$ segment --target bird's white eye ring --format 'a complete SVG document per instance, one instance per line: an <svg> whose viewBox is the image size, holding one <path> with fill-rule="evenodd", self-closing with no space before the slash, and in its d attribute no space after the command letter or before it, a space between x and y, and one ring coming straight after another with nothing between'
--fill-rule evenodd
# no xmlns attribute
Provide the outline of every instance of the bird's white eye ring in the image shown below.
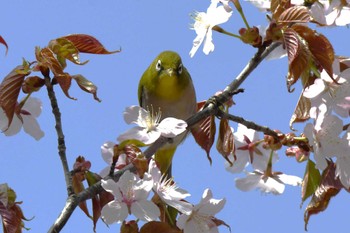
<svg viewBox="0 0 350 233"><path fill-rule="evenodd" d="M159 71L162 69L161 62L161 60L158 60L156 66L156 70Z"/></svg>
<svg viewBox="0 0 350 233"><path fill-rule="evenodd" d="M177 69L178 74L181 74L183 70L183 66L181 62L179 66L178 67L178 71Z"/></svg>

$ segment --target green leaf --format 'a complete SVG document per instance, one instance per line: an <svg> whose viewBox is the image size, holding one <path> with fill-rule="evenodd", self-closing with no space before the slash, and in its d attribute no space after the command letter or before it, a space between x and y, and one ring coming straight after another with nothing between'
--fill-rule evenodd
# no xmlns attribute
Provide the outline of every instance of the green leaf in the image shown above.
<svg viewBox="0 0 350 233"><path fill-rule="evenodd" d="M98 101L98 102L102 102L101 101L97 96L97 86L96 86L90 81L83 76L79 74L80 75L72 75L71 78L73 78L77 83L80 88L84 91L93 95L94 99Z"/></svg>
<svg viewBox="0 0 350 233"><path fill-rule="evenodd" d="M307 230L307 227L310 216L318 213L325 210L328 206L329 202L332 197L336 196L343 187L339 179L335 175L335 171L336 167L333 162L329 162L328 167L323 171L322 176L321 182L315 191L310 202L306 208L304 214L305 230Z"/></svg>
<svg viewBox="0 0 350 233"><path fill-rule="evenodd" d="M89 61L81 62L79 56L79 51L74 45L71 41L65 38L58 38L54 40L52 40L50 41L48 47L58 56L67 59L72 62L79 65L83 65L87 63Z"/></svg>
<svg viewBox="0 0 350 233"><path fill-rule="evenodd" d="M307 164L303 180L302 185L302 202L303 202L309 197L314 194L315 191L319 185L321 180L321 175L319 171L316 167L314 162L313 161L309 159Z"/></svg>

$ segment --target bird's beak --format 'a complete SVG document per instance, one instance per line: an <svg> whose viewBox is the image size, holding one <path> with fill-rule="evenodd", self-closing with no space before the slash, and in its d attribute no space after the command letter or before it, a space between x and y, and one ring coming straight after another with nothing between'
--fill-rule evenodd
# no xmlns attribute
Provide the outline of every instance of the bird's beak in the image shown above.
<svg viewBox="0 0 350 233"><path fill-rule="evenodd" d="M176 73L173 68L170 68L165 71L167 72L169 76L172 76L176 74Z"/></svg>

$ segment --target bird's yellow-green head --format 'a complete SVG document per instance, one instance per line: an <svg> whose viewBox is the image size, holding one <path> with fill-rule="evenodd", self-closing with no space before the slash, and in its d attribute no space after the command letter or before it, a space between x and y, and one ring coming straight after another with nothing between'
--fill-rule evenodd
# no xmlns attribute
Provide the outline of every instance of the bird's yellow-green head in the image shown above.
<svg viewBox="0 0 350 233"><path fill-rule="evenodd" d="M143 88L146 88L148 92L162 99L166 99L170 101L175 101L182 95L185 88L191 82L191 78L188 72L182 63L181 57L175 52L171 51L164 51L157 56L143 74L139 84L139 88L138 92L140 103L141 103L142 94Z"/></svg>

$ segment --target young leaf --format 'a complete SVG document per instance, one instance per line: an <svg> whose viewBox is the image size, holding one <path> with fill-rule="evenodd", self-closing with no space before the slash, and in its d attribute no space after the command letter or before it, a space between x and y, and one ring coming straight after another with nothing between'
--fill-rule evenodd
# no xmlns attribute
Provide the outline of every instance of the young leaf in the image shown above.
<svg viewBox="0 0 350 233"><path fill-rule="evenodd" d="M328 167L323 171L320 185L319 185L314 193L312 198L310 202L306 208L304 214L305 230L307 230L307 227L310 216L314 214L318 214L320 212L325 210L328 206L329 202L332 197L336 196L343 187L339 179L335 177L335 171L336 167L333 162L329 162Z"/></svg>
<svg viewBox="0 0 350 233"><path fill-rule="evenodd" d="M4 37L0 36L0 44L2 44L6 47L6 51L5 54L7 54L8 50L8 46L6 42L3 38Z"/></svg>
<svg viewBox="0 0 350 233"><path fill-rule="evenodd" d="M303 180L302 185L302 202L303 202L309 197L313 194L315 193L315 191L319 185L320 184L321 176L319 171L316 167L314 162L313 161L309 159L307 164Z"/></svg>
<svg viewBox="0 0 350 233"><path fill-rule="evenodd" d="M83 34L74 34L66 36L61 37L68 40L77 48L79 52L85 53L100 54L110 54L120 52L120 50L110 51L106 50L102 44L95 38L89 35Z"/></svg>
<svg viewBox="0 0 350 233"><path fill-rule="evenodd" d="M92 198L93 217L93 229L95 233L96 228L96 224L99 219L101 215L101 210L102 208L100 204L100 199L98 195L96 195L96 196ZM87 171L86 173L86 177L89 187L101 180L101 178L98 174Z"/></svg>
<svg viewBox="0 0 350 233"><path fill-rule="evenodd" d="M83 65L87 63L89 61L81 62L80 61L79 54L79 50L76 48L72 42L65 38L58 38L54 40L52 40L50 41L48 46L57 56L65 58L74 63L79 65Z"/></svg>
<svg viewBox="0 0 350 233"><path fill-rule="evenodd" d="M27 70L22 66L18 66L14 69L5 77L0 85L0 107L2 108L6 115L8 119L8 128L12 122L16 107L17 103L17 101L24 79L30 72Z"/></svg>
<svg viewBox="0 0 350 233"><path fill-rule="evenodd" d="M333 69L332 67L334 59L334 50L331 44L326 37L309 28L308 27L303 25L296 24L292 26L293 30L297 33L306 41L308 45L308 49L311 53L313 57L313 61L316 65L321 67L326 70L326 71L331 78L333 77Z"/></svg>
<svg viewBox="0 0 350 233"><path fill-rule="evenodd" d="M282 12L282 13L279 17L278 22L281 23L306 23L310 21L310 15L309 10L307 7L301 6L294 6L292 7L291 7Z"/></svg>
<svg viewBox="0 0 350 233"><path fill-rule="evenodd" d="M301 93L296 107L292 116L290 120L289 125L291 130L294 130L293 125L296 122L303 122L309 119L310 118L309 113L311 107L311 103L309 99L304 97L303 94L304 93Z"/></svg>
<svg viewBox="0 0 350 233"><path fill-rule="evenodd" d="M231 127L230 128L229 123L227 119L221 119L220 122L219 129L219 133L217 142L216 147L219 153L231 164L232 162L228 159L226 158L231 154L233 154L235 150L234 143L234 138Z"/></svg>
<svg viewBox="0 0 350 233"><path fill-rule="evenodd" d="M0 204L0 216L2 221L3 229L5 233L20 233L22 232L22 228L24 228L24 222L21 220L25 220L29 221L24 216L22 211L19 205L22 202L16 202L16 195L14 191L6 184L1 184L0 187L0 195L1 199ZM5 201L6 197L8 199Z"/></svg>
<svg viewBox="0 0 350 233"><path fill-rule="evenodd" d="M22 89L23 93L30 93L34 92L39 91L41 87L45 85L45 80L37 76L30 76L25 79L22 85Z"/></svg>
<svg viewBox="0 0 350 233"><path fill-rule="evenodd" d="M287 9L291 7L291 5L290 0L271 0L270 11L271 9L272 14L272 18L277 21L282 13Z"/></svg>
<svg viewBox="0 0 350 233"><path fill-rule="evenodd" d="M83 76L79 74L80 75L72 75L71 78L73 78L77 83L80 88L84 91L93 95L94 99L98 101L98 102L102 102L101 101L97 96L97 86L96 86L90 81Z"/></svg>
<svg viewBox="0 0 350 233"><path fill-rule="evenodd" d="M309 62L311 58L310 53L307 46L303 40L296 31L290 28L285 30L283 35L284 43L288 54L289 70L287 79L288 85L288 89L290 89L290 86L294 84L298 80L302 73L309 69Z"/></svg>
<svg viewBox="0 0 350 233"><path fill-rule="evenodd" d="M214 141L216 130L215 120L214 116L209 116L201 121L195 126L191 129L191 132L195 140L200 147L206 151L208 159L211 165L212 161L212 160L209 153L214 142ZM197 104L197 109L201 109L204 105L206 101L201 102Z"/></svg>

